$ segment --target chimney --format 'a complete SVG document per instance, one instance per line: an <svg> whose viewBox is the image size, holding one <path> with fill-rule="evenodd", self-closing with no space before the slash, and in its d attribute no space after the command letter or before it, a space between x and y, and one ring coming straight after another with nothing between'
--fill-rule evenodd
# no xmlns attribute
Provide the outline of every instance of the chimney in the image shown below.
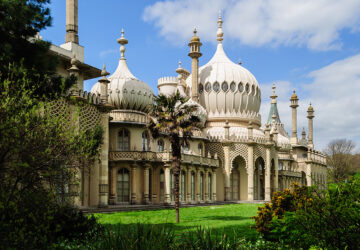
<svg viewBox="0 0 360 250"><path fill-rule="evenodd" d="M78 29L78 0L66 0L66 32L65 43L70 42L74 43L79 44Z"/></svg>

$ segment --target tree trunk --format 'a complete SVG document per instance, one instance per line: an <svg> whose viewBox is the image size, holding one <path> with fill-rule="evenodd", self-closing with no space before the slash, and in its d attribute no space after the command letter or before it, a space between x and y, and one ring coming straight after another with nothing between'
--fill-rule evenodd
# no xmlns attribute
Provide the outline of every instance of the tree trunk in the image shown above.
<svg viewBox="0 0 360 250"><path fill-rule="evenodd" d="M179 223L179 209L180 205L179 198L179 181L180 171L181 151L181 147L179 138L174 138L172 141L172 162L174 178L174 187L175 205L176 219L176 223Z"/></svg>

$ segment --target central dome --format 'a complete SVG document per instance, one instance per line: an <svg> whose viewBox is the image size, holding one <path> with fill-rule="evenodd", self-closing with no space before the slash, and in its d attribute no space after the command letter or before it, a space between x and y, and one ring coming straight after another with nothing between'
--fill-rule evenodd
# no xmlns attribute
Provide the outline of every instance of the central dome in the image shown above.
<svg viewBox="0 0 360 250"><path fill-rule="evenodd" d="M223 34L221 25L222 23L221 17L219 17L219 28L217 34L218 43L216 52L210 61L199 69L198 89L199 93L199 102L206 110L208 114L208 121L231 120L241 122L246 122L251 121L260 126L261 124L261 118L259 112L261 101L261 94L259 85L254 75L242 66L231 61L227 56L223 48L222 39ZM187 92L191 94L192 75L186 80L187 86Z"/></svg>
<svg viewBox="0 0 360 250"><path fill-rule="evenodd" d="M251 72L240 65L233 63L225 54L222 43L218 43L216 52L211 60L206 64L199 68L199 97L200 103L207 111L209 120L221 118L230 119L238 119L246 121L253 120L260 122L260 117L259 112L261 101L261 94L258 82ZM187 84L190 90L192 81L190 76L187 80Z"/></svg>

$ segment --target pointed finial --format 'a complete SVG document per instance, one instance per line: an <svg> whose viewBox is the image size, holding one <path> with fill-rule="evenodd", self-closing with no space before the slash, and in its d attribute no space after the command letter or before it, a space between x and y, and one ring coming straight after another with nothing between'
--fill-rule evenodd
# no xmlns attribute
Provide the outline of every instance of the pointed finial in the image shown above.
<svg viewBox="0 0 360 250"><path fill-rule="evenodd" d="M195 26L193 32L194 36L196 36L197 32L196 28Z"/></svg>
<svg viewBox="0 0 360 250"><path fill-rule="evenodd" d="M104 62L103 67L103 68L101 72L101 76L105 77L104 78L108 75L110 74L110 73L106 71L106 66Z"/></svg>
<svg viewBox="0 0 360 250"><path fill-rule="evenodd" d="M177 68L182 68L181 65L182 64L180 60L179 61L178 65L179 63L179 67Z"/></svg>
<svg viewBox="0 0 360 250"><path fill-rule="evenodd" d="M223 23L221 15L221 9L219 12L218 22L217 20L218 25L217 36L217 41L220 43L222 43L223 37L222 23Z"/></svg>
<svg viewBox="0 0 360 250"><path fill-rule="evenodd" d="M275 83L273 83L272 90L273 91L272 96L270 96L271 100L272 98L271 103L277 103L276 99L277 97L277 95L275 93L276 88Z"/></svg>
<svg viewBox="0 0 360 250"><path fill-rule="evenodd" d="M242 62L240 58L238 64L241 65L242 65Z"/></svg>
<svg viewBox="0 0 360 250"><path fill-rule="evenodd" d="M118 43L121 44L120 50L121 54L121 59L125 59L124 55L125 51L126 50L124 45L128 44L128 40L124 37L124 29L122 29L121 33L121 37L118 39L117 40Z"/></svg>

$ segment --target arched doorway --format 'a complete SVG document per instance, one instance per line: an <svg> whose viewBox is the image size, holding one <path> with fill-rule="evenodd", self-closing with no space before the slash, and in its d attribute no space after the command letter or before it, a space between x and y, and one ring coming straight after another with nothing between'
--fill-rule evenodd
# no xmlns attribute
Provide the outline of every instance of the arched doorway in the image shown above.
<svg viewBox="0 0 360 250"><path fill-rule="evenodd" d="M307 184L306 175L304 171L302 171L301 174L301 185L303 186L307 186Z"/></svg>
<svg viewBox="0 0 360 250"><path fill-rule="evenodd" d="M117 175L117 202L129 202L130 200L130 174L128 169L126 168L122 168L118 170Z"/></svg>
<svg viewBox="0 0 360 250"><path fill-rule="evenodd" d="M238 156L233 160L232 165L232 167L230 177L230 196L231 200L247 200L248 186L248 181L247 179L248 177L246 169L246 163L243 157L239 156Z"/></svg>
<svg viewBox="0 0 360 250"><path fill-rule="evenodd" d="M257 200L264 200L265 196L264 197L265 191L265 165L264 161L262 157L260 157L255 161L254 178L254 199Z"/></svg>

